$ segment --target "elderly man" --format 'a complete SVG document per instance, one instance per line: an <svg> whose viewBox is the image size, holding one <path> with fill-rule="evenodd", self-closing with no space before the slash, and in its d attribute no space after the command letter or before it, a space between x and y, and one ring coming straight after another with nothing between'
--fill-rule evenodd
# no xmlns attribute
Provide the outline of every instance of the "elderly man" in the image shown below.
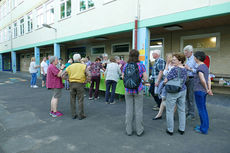
<svg viewBox="0 0 230 153"><path fill-rule="evenodd" d="M84 91L85 83L89 81L90 79L90 74L85 64L81 64L80 62L81 58L80 54L74 54L73 58L74 62L73 64L66 68L66 71L68 75L70 84L70 100L72 116L72 119L76 119L78 117L79 114L79 120L86 118L85 114L84 113L84 104L83 106L84 98ZM76 95L78 99L78 115L76 113Z"/></svg>
<svg viewBox="0 0 230 153"><path fill-rule="evenodd" d="M194 84L194 76L196 72L197 65L194 58L193 53L193 47L190 45L188 45L184 47L184 54L187 58L186 65L185 63L185 67L187 70L188 74L188 78L186 82L187 90L186 100L187 108L187 116L186 114L187 119L191 119L194 120L195 118L195 113L194 108L195 110L194 101L194 90L193 92Z"/></svg>
<svg viewBox="0 0 230 153"><path fill-rule="evenodd" d="M153 110L158 111L161 103L161 99L160 99L155 91L159 84L163 79L163 72L165 68L165 61L161 58L160 57L161 51L159 50L154 50L152 54L153 58L155 59L155 63L153 67L152 73L153 81L151 84L149 91L153 97L155 101L157 104L157 106L153 107Z"/></svg>

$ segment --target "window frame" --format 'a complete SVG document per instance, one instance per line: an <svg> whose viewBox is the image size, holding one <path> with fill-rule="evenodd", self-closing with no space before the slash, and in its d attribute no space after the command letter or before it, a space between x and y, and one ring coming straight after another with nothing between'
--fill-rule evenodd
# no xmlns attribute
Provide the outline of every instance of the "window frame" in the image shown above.
<svg viewBox="0 0 230 153"><path fill-rule="evenodd" d="M36 19L37 23L36 21L36 27L37 29L42 28L42 24L44 24L44 16L43 5L42 5L36 8Z"/></svg>
<svg viewBox="0 0 230 153"><path fill-rule="evenodd" d="M131 47L130 42L124 42L122 43L117 43L111 44L111 55L120 55L120 54L124 55L128 55L130 51ZM129 46L128 52L121 52L117 53L115 52L114 54L113 47L113 46L118 45L125 45L126 44L130 45Z"/></svg>
<svg viewBox="0 0 230 153"><path fill-rule="evenodd" d="M25 20L24 17L23 17L19 19L19 32L20 32L20 36L23 36L25 34ZM23 23L21 23L21 20L23 20ZM22 31L22 30L24 30ZM22 33L23 32L23 33Z"/></svg>
<svg viewBox="0 0 230 153"><path fill-rule="evenodd" d="M51 0L47 2L46 5L46 9L45 13L46 17L46 24L53 24L54 22L55 13L53 13L53 16L52 14L51 16L52 12L51 14L51 10L53 9L53 12L55 7L54 4L55 6L55 1L53 0ZM48 14L50 14L50 15L49 17L51 18L48 19ZM49 6L50 5L52 6Z"/></svg>
<svg viewBox="0 0 230 153"><path fill-rule="evenodd" d="M33 16L32 12L31 12L27 14L27 33L34 31L33 30ZM29 29L30 29L30 30L29 31Z"/></svg>
<svg viewBox="0 0 230 153"><path fill-rule="evenodd" d="M91 55L100 55L104 53L105 53L105 45L95 45L97 46L92 46L90 50L91 50ZM103 53L95 54L93 52L94 47L95 48L104 48L104 52Z"/></svg>
<svg viewBox="0 0 230 153"><path fill-rule="evenodd" d="M59 19L61 20L71 17L72 11L72 1L70 0L60 0L59 5ZM71 3L70 7L71 11L70 9L70 13L67 17L67 10L68 12L67 7L67 2L70 1ZM64 16L62 19L61 12L61 6L64 2Z"/></svg>
<svg viewBox="0 0 230 153"><path fill-rule="evenodd" d="M184 44L184 40L195 39L203 38L212 37L216 37L216 47L214 48L195 48L195 47L193 48L195 52L196 51L218 51L220 48L220 32L216 32L218 33L213 33L199 34L187 36L182 36L180 40L180 48L181 52L183 52Z"/></svg>
<svg viewBox="0 0 230 153"><path fill-rule="evenodd" d="M17 21L13 23L13 38L17 38L18 36L18 26ZM15 25L16 23L16 27Z"/></svg>
<svg viewBox="0 0 230 153"><path fill-rule="evenodd" d="M90 10L95 8L95 2L92 0L90 1L92 1L94 5L93 6L89 8L89 2L88 4L89 0L78 0L78 9L77 10L78 14L89 11ZM86 6L84 10L81 10L81 1L85 1L85 6Z"/></svg>

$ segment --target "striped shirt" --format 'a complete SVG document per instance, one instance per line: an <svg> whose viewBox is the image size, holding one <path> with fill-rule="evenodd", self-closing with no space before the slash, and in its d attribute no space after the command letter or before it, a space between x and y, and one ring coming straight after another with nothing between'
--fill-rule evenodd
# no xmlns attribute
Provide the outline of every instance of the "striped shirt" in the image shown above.
<svg viewBox="0 0 230 153"><path fill-rule="evenodd" d="M143 74L145 71L146 73L146 69L144 65L140 63L135 63L138 65L139 71L139 75L141 79ZM128 93L137 93L137 90L135 89L131 89L125 88L125 91ZM138 88L138 92L139 92L143 89L143 85L142 82L141 82ZM123 69L123 73L124 73L127 65L126 63Z"/></svg>
<svg viewBox="0 0 230 153"><path fill-rule="evenodd" d="M155 63L153 67L152 74L153 78L157 79L160 71L164 71L165 67L165 61L161 58L159 58L155 60Z"/></svg>

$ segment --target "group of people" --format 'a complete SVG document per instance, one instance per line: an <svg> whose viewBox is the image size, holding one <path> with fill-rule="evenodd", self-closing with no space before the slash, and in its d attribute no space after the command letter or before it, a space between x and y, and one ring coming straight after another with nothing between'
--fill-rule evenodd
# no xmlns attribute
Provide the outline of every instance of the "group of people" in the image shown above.
<svg viewBox="0 0 230 153"><path fill-rule="evenodd" d="M198 51L193 54L193 48L190 44L184 48L184 54L180 53L168 54L166 63L160 56L160 50L154 50L152 55L155 60L155 63L152 70L152 77L148 78L146 71L145 65L139 61L139 51L134 49L129 52L129 58L126 64L118 56L108 59L108 54L103 54L103 56L95 59L95 62L90 62L89 58L81 58L80 54L74 54L73 59L70 59L66 65L60 63L57 57L53 56L49 57L49 66L44 58L41 64L41 72L44 77L44 83L46 80L46 87L53 91L51 102L50 116L55 117L61 116L64 114L57 110L58 101L61 96L61 89L64 88L62 79L66 79L65 87L70 90L70 100L72 119L80 118L80 120L86 118L84 111L84 88L86 83L91 83L89 91L89 100L95 100L99 99L98 94L102 71L105 76L106 88L105 96L106 104L115 104L114 98L115 96L116 85L119 79L123 79L125 88L126 113L125 118L126 135L130 136L134 133L133 124L135 124L136 133L138 136L142 136L144 132L143 119L143 89L145 85L148 86L149 84L148 80L152 80L149 90L157 105L152 108L160 112L152 120L156 120L162 119L162 112L166 106L166 120L167 124L166 133L173 136L174 128L174 114L176 110L178 111L179 121L179 125L178 132L182 135L185 133L186 119L195 119L195 108L193 100L194 94L200 118L201 124L195 127L195 131L200 133L207 134L209 126L209 121L206 106L206 94L212 95L211 84L209 77L209 70L207 66L204 62L207 57L204 52ZM173 80L180 80L179 89L175 92L171 92L168 87ZM31 87L34 87L34 75L35 71L31 71ZM32 67L36 70L39 66L33 63L35 58L31 58ZM76 96L78 99L78 114L76 111ZM95 94L92 93L95 86ZM187 115L185 110L187 104Z"/></svg>
<svg viewBox="0 0 230 153"><path fill-rule="evenodd" d="M213 95L211 88L211 81L209 77L209 63L206 56L204 52L200 51L193 52L193 48L190 44L184 48L184 54L180 53L170 54L167 55L167 61L165 62L160 56L160 50L153 51L153 58L155 59L155 63L153 67L152 75L153 81L151 84L149 91L155 100L155 101L158 104L152 108L159 112L152 120L157 120L162 119L162 112L166 106L166 117L167 127L166 131L168 135L173 135L174 129L174 114L176 110L178 111L179 121L179 126L178 131L180 134L184 134L186 122L186 120L195 120L195 112L194 95L201 123L193 129L197 132L204 134L208 134L209 122L208 115L206 107L206 94ZM181 87L179 92L170 92L169 89L170 86L167 86L167 81L178 79L182 80L181 81ZM187 107L187 113L186 110L186 105Z"/></svg>

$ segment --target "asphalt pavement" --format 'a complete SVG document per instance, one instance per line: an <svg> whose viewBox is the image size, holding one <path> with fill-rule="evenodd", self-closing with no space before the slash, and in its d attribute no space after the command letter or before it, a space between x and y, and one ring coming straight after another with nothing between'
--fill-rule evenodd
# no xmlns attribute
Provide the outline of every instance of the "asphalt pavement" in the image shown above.
<svg viewBox="0 0 230 153"><path fill-rule="evenodd" d="M178 117L176 113L175 119L174 136L167 135L165 131L166 127L165 112L163 115L163 119L154 121L152 119L158 112L151 110L155 103L152 97L144 96L144 124L145 132L143 136L139 137L135 135L129 136L125 135L125 101L123 96L116 95L116 104L112 105L105 104L104 92L100 92L100 99L95 101L88 100L88 89L84 90L86 95L84 100L85 112L87 118L83 120L72 120L70 110L70 102L69 91L63 89L62 96L59 102L58 108L64 115L57 118L53 118L49 115L51 92L45 88L41 88L41 82L40 78L36 83L40 87L36 89L30 88L30 75L25 73L19 73L13 74L9 72L0 72L0 153L230 153L230 95L225 95L215 94L213 97L207 96L207 106L210 122L210 128L207 135L195 133L193 129L199 122L198 114L195 121L187 121L185 134L181 135L177 132L178 126Z"/></svg>

